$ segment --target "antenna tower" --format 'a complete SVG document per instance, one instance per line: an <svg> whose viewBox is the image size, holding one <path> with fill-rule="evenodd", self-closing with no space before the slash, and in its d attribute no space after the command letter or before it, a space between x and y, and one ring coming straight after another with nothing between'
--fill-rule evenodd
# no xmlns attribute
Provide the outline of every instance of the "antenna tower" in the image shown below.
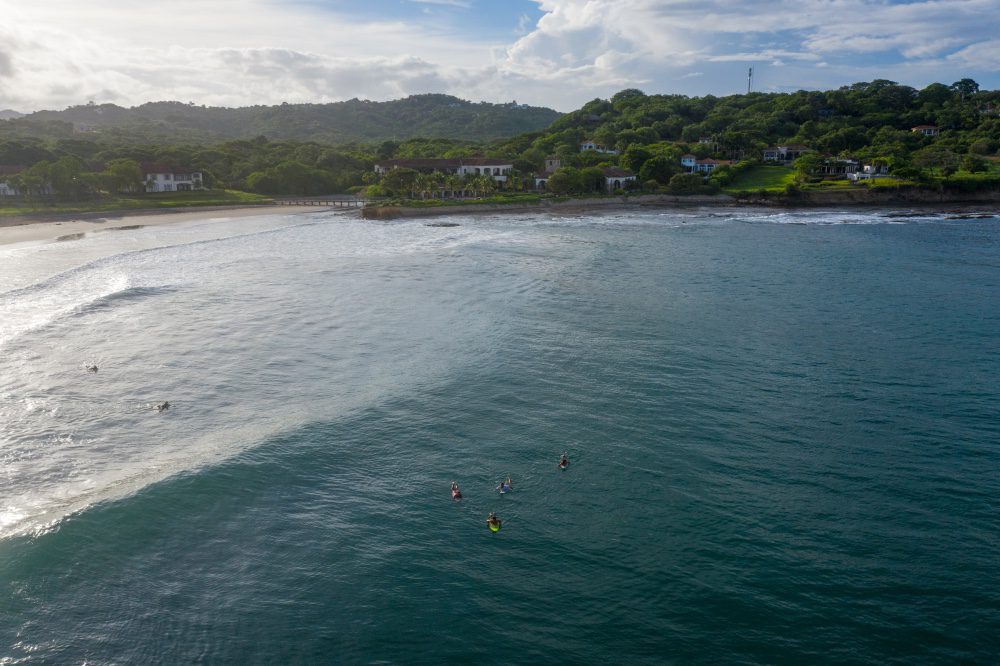
<svg viewBox="0 0 1000 666"><path fill-rule="evenodd" d="M750 67L748 71L748 81L747 94L750 94L752 87L753 67Z"/></svg>

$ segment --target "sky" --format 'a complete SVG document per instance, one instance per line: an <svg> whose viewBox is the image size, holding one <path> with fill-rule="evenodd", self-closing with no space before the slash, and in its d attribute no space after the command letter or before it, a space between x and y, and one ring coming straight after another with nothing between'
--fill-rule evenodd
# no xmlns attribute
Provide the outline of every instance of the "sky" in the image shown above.
<svg viewBox="0 0 1000 666"><path fill-rule="evenodd" d="M623 88L639 88L648 94L723 95L746 92L748 67L754 67L753 90L771 92L834 88L860 81L888 79L917 88L971 77L985 89L1000 89L1000 0L167 0L0 0L0 108L27 112L93 102L132 106L150 101L171 100L214 106L340 101L355 98L383 101L423 93L445 93L473 101L526 103L568 112L595 98L607 98Z"/></svg>

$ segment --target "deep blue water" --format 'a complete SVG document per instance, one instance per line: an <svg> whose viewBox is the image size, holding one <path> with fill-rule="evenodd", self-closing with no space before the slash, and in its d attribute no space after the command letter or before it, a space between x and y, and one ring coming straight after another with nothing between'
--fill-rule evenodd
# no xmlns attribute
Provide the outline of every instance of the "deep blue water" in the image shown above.
<svg viewBox="0 0 1000 666"><path fill-rule="evenodd" d="M997 663L1000 652L1000 219L892 218L873 212L704 211L605 216L457 218L461 228L434 228L418 220L383 224L325 215L138 230L124 236L2 250L0 350L0 634L0 663ZM515 489L502 497L492 488L509 473ZM485 529L490 510L505 521L497 535ZM452 479L464 489L461 503L448 497ZM159 415L148 407L163 398L173 407ZM573 462L564 472L555 465L564 450Z"/></svg>

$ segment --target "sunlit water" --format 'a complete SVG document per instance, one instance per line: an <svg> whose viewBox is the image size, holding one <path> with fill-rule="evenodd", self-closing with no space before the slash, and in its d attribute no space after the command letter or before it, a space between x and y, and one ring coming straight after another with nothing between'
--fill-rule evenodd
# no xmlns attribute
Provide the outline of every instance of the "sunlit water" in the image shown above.
<svg viewBox="0 0 1000 666"><path fill-rule="evenodd" d="M0 248L0 663L298 663L413 662L690 663L996 662L1000 642L1000 219L955 220L933 212L907 218L869 211L784 212L710 209L594 216L455 217L458 227L434 227L418 219L379 224L332 212L172 225ZM505 520L498 535L485 529L490 510ZM502 497L492 488L509 473L515 489ZM461 503L449 499L452 479L464 488ZM564 472L555 465L564 450L573 462Z"/></svg>

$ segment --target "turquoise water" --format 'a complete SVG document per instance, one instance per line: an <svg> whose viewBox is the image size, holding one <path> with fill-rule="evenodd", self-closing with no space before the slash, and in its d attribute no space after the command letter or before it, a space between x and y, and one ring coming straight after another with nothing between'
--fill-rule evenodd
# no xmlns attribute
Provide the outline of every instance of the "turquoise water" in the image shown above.
<svg viewBox="0 0 1000 666"><path fill-rule="evenodd" d="M0 250L0 643L0 663L859 663L996 663L1000 643L1000 218L955 221L940 213L898 218L877 212L696 210L597 216L455 218L461 227L436 229L419 220L377 224L328 213L152 228ZM491 510L505 521L496 535L484 523ZM514 490L502 497L492 489L509 474ZM450 481L462 485L464 500L450 500ZM573 462L564 472L555 465L564 450ZM172 408L157 414L150 406L167 399Z"/></svg>

